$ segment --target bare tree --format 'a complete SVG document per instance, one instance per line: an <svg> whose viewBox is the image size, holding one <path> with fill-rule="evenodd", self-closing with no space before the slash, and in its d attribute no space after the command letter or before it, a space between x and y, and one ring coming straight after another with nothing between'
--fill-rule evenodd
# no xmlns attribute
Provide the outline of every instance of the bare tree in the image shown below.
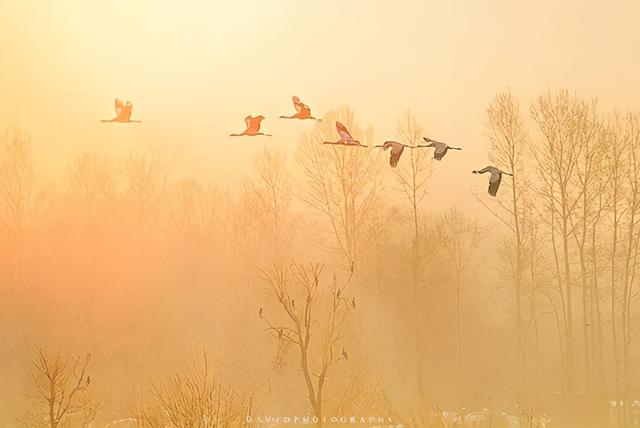
<svg viewBox="0 0 640 428"><path fill-rule="evenodd" d="M451 209L440 216L437 221L437 227L439 235L439 240L442 244L443 250L440 254L441 264L447 275L455 287L455 307L458 375L461 376L463 367L463 343L461 319L462 307L462 292L464 287L466 276L474 268L474 254L483 237L483 231L477 222L466 217L455 208Z"/></svg>
<svg viewBox="0 0 640 428"><path fill-rule="evenodd" d="M511 236L503 241L504 249L501 253L505 262L507 275L513 285L516 317L516 340L518 352L520 357L521 371L524 380L525 352L526 310L524 306L525 294L525 272L527 264L527 238L528 224L531 220L527 206L531 201L531 196L528 191L529 185L525 172L524 155L528 143L524 125L521 117L519 103L508 89L497 95L487 109L488 122L487 132L491 145L490 158L494 165L502 169L513 173L513 178L504 184L510 187L510 191L500 193L506 197L498 199L500 211L490 208L479 196L475 195L477 200L508 227Z"/></svg>
<svg viewBox="0 0 640 428"><path fill-rule="evenodd" d="M126 162L126 174L127 178L128 192L136 207L139 239L143 239L145 224L156 211L158 207L165 190L166 183L161 168L157 159L153 157L149 158L143 155L131 155Z"/></svg>
<svg viewBox="0 0 640 428"><path fill-rule="evenodd" d="M154 428L160 426L168 426L180 428L248 427L247 418L253 415L255 404L253 394L240 388L235 387L214 371L207 352L204 350L200 361L195 360L184 373L179 373L169 378L164 382L152 386L151 391L153 398L151 403L141 403L135 411L136 415L137 426L143 428Z"/></svg>
<svg viewBox="0 0 640 428"><path fill-rule="evenodd" d="M414 255L413 259L414 281L416 281L418 265L422 255L420 245L421 238L420 215L420 206L427 194L427 183L433 172L428 152L421 150L409 150L405 157L405 162L400 163L399 167L393 170L398 181L401 193L409 205L409 215L413 228L413 247ZM396 131L402 143L411 146L415 146L422 140L423 130L410 110L402 115L396 126Z"/></svg>
<svg viewBox="0 0 640 428"><path fill-rule="evenodd" d="M256 177L252 179L248 179L243 183L242 194L243 202L251 214L251 218L258 223L263 242L270 243L269 254L274 255L278 258L283 256L285 250L293 236L295 225L291 218L292 192L283 154L265 149L257 158L254 166Z"/></svg>
<svg viewBox="0 0 640 428"><path fill-rule="evenodd" d="M381 171L380 164L372 151L358 147L326 146L321 142L334 137L336 120L341 121L362 144L368 145L372 139L372 130L364 131L357 127L353 112L346 107L337 111L329 113L321 123L316 125L311 133L304 136L298 148L297 157L304 174L299 196L305 202L325 215L330 225L330 230L347 268L354 263L358 266L358 256L361 251L363 231L373 212L379 204L380 178Z"/></svg>
<svg viewBox="0 0 640 428"><path fill-rule="evenodd" d="M638 265L638 256L640 236L639 226L640 222L640 115L629 112L624 118L623 126L619 128L622 133L621 137L626 142L628 165L626 173L626 197L624 203L626 215L625 222L625 238L623 263L622 294L621 298L622 350L623 372L625 384L624 391L624 399L629 401L632 390L631 381L632 376L630 369L632 364L630 360L630 351L632 340L633 327L632 308L632 301L640 292L634 290Z"/></svg>
<svg viewBox="0 0 640 428"><path fill-rule="evenodd" d="M592 230L591 224L598 219L598 207L599 190L598 182L604 178L601 172L603 156L606 148L602 121L597 112L597 107L594 101L587 109L587 116L581 123L576 132L580 132L579 139L581 147L580 153L576 163L576 191L580 194L576 201L576 208L575 216L569 216L571 231L576 245L580 267L580 276L582 293L583 337L584 348L585 386L587 390L591 390L593 386L592 376L593 372L591 356L591 349L592 345L590 331L595 321L588 318L590 305L589 300L593 298L591 273L588 265L589 261L588 244Z"/></svg>
<svg viewBox="0 0 640 428"><path fill-rule="evenodd" d="M70 190L81 198L89 212L93 207L99 198L109 200L113 198L115 193L115 182L111 166L107 159L101 159L95 154L85 153L75 157L68 167L68 171L67 178Z"/></svg>
<svg viewBox="0 0 640 428"><path fill-rule="evenodd" d="M317 419L317 425L322 426L324 392L330 371L337 364L348 359L349 355L343 340L344 329L350 312L356 308L355 296L347 294L353 272L345 282L339 284L335 274L325 292L320 281L325 266L318 264L304 265L293 261L287 269L281 264L273 264L270 270L260 269L276 298L278 310L275 315L260 311L260 316L267 325L266 332L279 341L289 342L298 349L300 364L310 404ZM319 321L322 314L322 298L328 298L328 304L325 305L326 321Z"/></svg>
<svg viewBox="0 0 640 428"><path fill-rule="evenodd" d="M10 236L14 285L18 285L20 281L24 235L28 226L29 216L34 206L33 195L33 163L31 155L31 140L28 134L19 129L7 129L0 139L0 221Z"/></svg>
<svg viewBox="0 0 640 428"><path fill-rule="evenodd" d="M616 394L620 394L620 352L618 332L618 312L617 305L620 299L618 287L618 281L619 269L618 262L620 255L620 242L623 220L626 210L624 206L625 176L628 169L627 148L628 141L623 138L623 134L620 130L622 123L620 115L616 113L612 118L607 135L608 139L605 160L606 173L608 177L607 205L609 213L610 229L611 234L609 251L610 297L611 333L615 388Z"/></svg>
<svg viewBox="0 0 640 428"><path fill-rule="evenodd" d="M89 393L91 378L87 373L87 369L91 360L91 354L87 354L84 358L64 358L59 354L52 357L40 348L33 360L35 371L32 376L36 386L34 399L35 403L29 414L30 418L22 422L29 427L35 420L36 426L38 420L46 420L48 426L55 428L67 424L73 424L73 426L86 427L94 420L96 412L96 405L91 399Z"/></svg>
<svg viewBox="0 0 640 428"><path fill-rule="evenodd" d="M535 159L542 184L538 191L550 214L549 226L561 304L562 312L561 318L565 344L565 354L561 359L563 363L563 388L570 391L573 387L574 357L574 334L572 258L571 243L573 235L573 217L578 215L578 205L581 199L581 190L577 178L577 167L583 148L584 131L589 128L592 115L593 104L585 102L565 91L560 91L554 94L550 92L540 96L531 106L531 115L538 128L541 138L540 144L532 144L532 152Z"/></svg>

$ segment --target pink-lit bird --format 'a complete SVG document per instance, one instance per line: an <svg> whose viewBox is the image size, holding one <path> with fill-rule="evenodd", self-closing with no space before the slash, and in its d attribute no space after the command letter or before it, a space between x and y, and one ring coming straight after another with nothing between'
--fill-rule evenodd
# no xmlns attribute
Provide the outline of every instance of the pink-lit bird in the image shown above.
<svg viewBox="0 0 640 428"><path fill-rule="evenodd" d="M272 135L260 132L259 133L261 121L265 119L265 116L259 115L255 117L251 116L247 116L245 119L246 127L245 131L239 134L230 134L230 136L256 136L260 135L265 136L270 136Z"/></svg>
<svg viewBox="0 0 640 428"><path fill-rule="evenodd" d="M347 129L343 124L336 120L336 127L340 137L339 141L332 142L326 141L322 144L328 144L349 146L364 147L369 147L361 144L359 141L353 139Z"/></svg>
<svg viewBox="0 0 640 428"><path fill-rule="evenodd" d="M107 122L130 123L139 123L142 121L136 120L131 120L132 108L132 103L128 100L125 104L119 99L115 98L115 107L116 115L113 119L109 120L101 120L101 122Z"/></svg>
<svg viewBox="0 0 640 428"><path fill-rule="evenodd" d="M305 104L301 101L299 97L293 95L292 99L296 112L293 116L287 116L281 115L280 118L289 119L302 119L300 120L311 119L319 122L322 120L311 116L311 112L310 107Z"/></svg>

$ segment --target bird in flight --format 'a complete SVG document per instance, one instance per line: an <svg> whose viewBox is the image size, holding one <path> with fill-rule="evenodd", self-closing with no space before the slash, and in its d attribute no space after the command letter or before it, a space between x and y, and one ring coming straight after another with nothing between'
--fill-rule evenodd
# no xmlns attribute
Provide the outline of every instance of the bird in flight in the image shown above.
<svg viewBox="0 0 640 428"><path fill-rule="evenodd" d="M390 166L393 168L397 167L400 158L405 148L415 148L426 147L424 146L413 146L407 145L394 141L387 141L382 145L378 145L373 147L381 148L385 151L390 148L391 149L390 154Z"/></svg>
<svg viewBox="0 0 640 428"><path fill-rule="evenodd" d="M444 143L433 140L427 137L423 137L424 140L431 144L425 145L420 145L416 147L434 147L435 149L433 158L439 162L446 154L449 149L454 150L462 150L462 148L456 147L451 147Z"/></svg>
<svg viewBox="0 0 640 428"><path fill-rule="evenodd" d="M302 119L300 120L310 119L315 120L319 122L322 120L311 116L311 112L310 107L305 104L301 101L299 97L293 95L292 99L296 112L293 116L287 116L281 115L280 118L289 119Z"/></svg>
<svg viewBox="0 0 640 428"><path fill-rule="evenodd" d="M491 166L487 166L481 170L477 170L471 171L475 174L483 174L489 172L491 175L489 179L488 194L495 197L499 188L503 174L506 175L513 176L512 173L505 172L495 167Z"/></svg>
<svg viewBox="0 0 640 428"><path fill-rule="evenodd" d="M264 116L260 115L254 117L250 115L245 118L246 128L242 133L238 134L230 134L230 136L256 136L260 135L267 136L272 136L269 134L259 132L261 122L266 118Z"/></svg>
<svg viewBox="0 0 640 428"><path fill-rule="evenodd" d="M116 98L115 101L115 107L116 115L113 119L109 120L101 120L101 122L107 122L130 123L139 123L142 121L136 120L131 120L132 108L132 104L129 100L124 104L120 99Z"/></svg>
<svg viewBox="0 0 640 428"><path fill-rule="evenodd" d="M342 351L342 355L345 360L348 360L348 355L344 347L343 347Z"/></svg>
<svg viewBox="0 0 640 428"><path fill-rule="evenodd" d="M358 141L353 139L346 127L338 121L336 121L336 127L340 137L339 141L333 142L326 141L322 144L328 144L349 146L368 147L368 146L362 144Z"/></svg>
<svg viewBox="0 0 640 428"><path fill-rule="evenodd" d="M259 309L259 317L262 318L263 313L263 309L261 306Z"/></svg>

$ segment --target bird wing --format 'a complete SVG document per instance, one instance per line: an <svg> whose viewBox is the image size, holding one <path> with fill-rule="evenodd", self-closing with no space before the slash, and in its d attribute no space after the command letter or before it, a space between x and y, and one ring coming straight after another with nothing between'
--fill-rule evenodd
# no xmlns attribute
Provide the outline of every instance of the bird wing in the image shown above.
<svg viewBox="0 0 640 428"><path fill-rule="evenodd" d="M402 154L404 150L404 146L397 143L396 142L396 146L393 146L390 155L390 163L391 167L395 168L397 165Z"/></svg>
<svg viewBox="0 0 640 428"><path fill-rule="evenodd" d="M304 110L310 112L310 110L309 106L308 106L302 102L301 102L299 98L294 96L293 99L294 105L297 113L299 113Z"/></svg>
<svg viewBox="0 0 640 428"><path fill-rule="evenodd" d="M249 116L245 117L245 123L247 128L251 127L250 126L251 121L252 123L253 118L250 114Z"/></svg>
<svg viewBox="0 0 640 428"><path fill-rule="evenodd" d="M489 180L489 182L488 193L492 196L496 196L498 190L501 182L501 173L497 173L493 174L493 172Z"/></svg>
<svg viewBox="0 0 640 428"><path fill-rule="evenodd" d="M296 112L298 112L299 113L302 109L302 105L303 105L300 101L300 100L297 96L293 96L292 98Z"/></svg>
<svg viewBox="0 0 640 428"><path fill-rule="evenodd" d="M390 141L385 141L385 143L383 145L384 148L391 148L394 150L398 150L398 149L402 150L404 149L404 145L395 141L389 140Z"/></svg>
<svg viewBox="0 0 640 428"><path fill-rule="evenodd" d="M115 101L115 109L117 117L119 115L124 107L124 104L120 99L116 98Z"/></svg>
<svg viewBox="0 0 640 428"><path fill-rule="evenodd" d="M336 122L336 127L338 132L341 137L342 140L349 141L353 141L352 137L345 126L341 123L340 122Z"/></svg>
<svg viewBox="0 0 640 428"><path fill-rule="evenodd" d="M447 152L448 147L445 145L440 143L436 143L435 148L434 155L434 159L439 160L441 160Z"/></svg>

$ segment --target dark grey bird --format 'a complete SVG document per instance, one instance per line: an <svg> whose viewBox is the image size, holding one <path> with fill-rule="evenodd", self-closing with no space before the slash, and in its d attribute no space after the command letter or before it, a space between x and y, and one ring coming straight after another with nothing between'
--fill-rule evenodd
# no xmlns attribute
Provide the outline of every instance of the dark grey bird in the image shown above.
<svg viewBox="0 0 640 428"><path fill-rule="evenodd" d="M475 174L483 174L489 172L491 175L489 179L488 193L495 197L499 188L503 174L506 175L513 176L513 174L501 170L495 167L491 166L487 166L481 170L477 170L471 171Z"/></svg>
<svg viewBox="0 0 640 428"><path fill-rule="evenodd" d="M348 354L346 352L344 347L343 346L342 355L346 361L347 359L348 361Z"/></svg>
<svg viewBox="0 0 640 428"><path fill-rule="evenodd" d="M448 150L463 150L459 147L453 147L449 146L445 143L433 140L427 137L423 137L424 140L431 144L425 145L420 145L416 147L431 147L435 148L433 158L439 161L445 156Z"/></svg>
<svg viewBox="0 0 640 428"><path fill-rule="evenodd" d="M351 304L352 308L355 309L356 309L356 304L355 297L353 297Z"/></svg>
<svg viewBox="0 0 640 428"><path fill-rule="evenodd" d="M394 141L387 141L382 145L378 145L373 147L381 148L385 151L390 148L390 166L393 168L397 167L400 158L405 148L410 148L427 147L425 146L413 146L407 145Z"/></svg>
<svg viewBox="0 0 640 428"><path fill-rule="evenodd" d="M262 306L261 308L260 306L259 313L259 317L262 318L263 310Z"/></svg>

